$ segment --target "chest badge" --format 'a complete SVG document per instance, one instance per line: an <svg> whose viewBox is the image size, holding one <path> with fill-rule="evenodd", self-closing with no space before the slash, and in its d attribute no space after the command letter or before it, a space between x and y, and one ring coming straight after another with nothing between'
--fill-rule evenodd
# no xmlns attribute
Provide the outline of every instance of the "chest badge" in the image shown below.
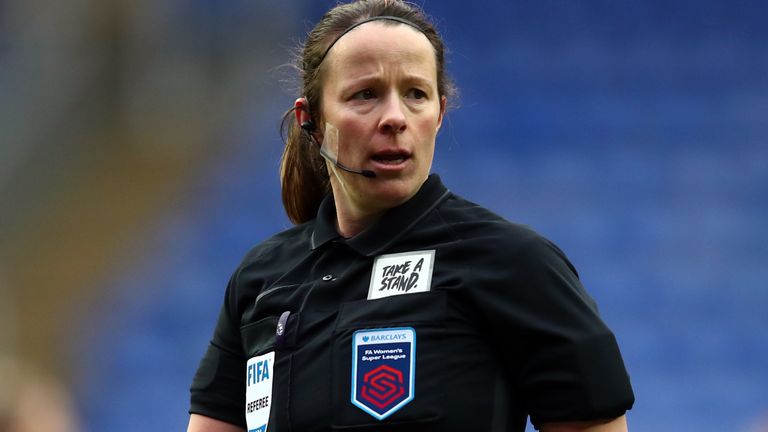
<svg viewBox="0 0 768 432"><path fill-rule="evenodd" d="M248 429L249 432L266 432L268 424L271 407L272 387L272 378L274 374L273 368L275 356L275 352L273 351L263 355L251 358L247 363L246 374L246 395L245 416Z"/></svg>
<svg viewBox="0 0 768 432"><path fill-rule="evenodd" d="M382 255L376 257L373 266L368 295L369 300L398 295L430 291L434 262L435 250L428 250Z"/></svg>
<svg viewBox="0 0 768 432"><path fill-rule="evenodd" d="M351 403L358 407L378 420L383 420L407 404L414 398L415 378L415 357L416 333L412 327L358 330L353 334Z"/></svg>

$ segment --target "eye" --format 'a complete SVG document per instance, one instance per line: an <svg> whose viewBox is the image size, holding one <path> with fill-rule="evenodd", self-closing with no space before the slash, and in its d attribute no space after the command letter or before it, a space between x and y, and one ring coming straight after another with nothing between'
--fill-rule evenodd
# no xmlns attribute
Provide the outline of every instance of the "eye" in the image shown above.
<svg viewBox="0 0 768 432"><path fill-rule="evenodd" d="M367 100L375 98L376 96L374 91L370 89L366 89L359 91L352 95L351 99L362 100Z"/></svg>
<svg viewBox="0 0 768 432"><path fill-rule="evenodd" d="M411 89L407 92L405 97L408 98L420 100L421 99L426 99L427 97L427 93L419 89L415 88Z"/></svg>

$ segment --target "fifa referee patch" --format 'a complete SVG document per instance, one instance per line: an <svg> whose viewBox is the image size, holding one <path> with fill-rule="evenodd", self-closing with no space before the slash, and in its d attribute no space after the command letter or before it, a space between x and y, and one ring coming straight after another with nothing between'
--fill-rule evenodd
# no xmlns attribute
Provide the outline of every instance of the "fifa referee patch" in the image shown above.
<svg viewBox="0 0 768 432"><path fill-rule="evenodd" d="M378 420L383 420L413 400L415 384L415 356L416 334L412 327L358 330L353 334L351 403L358 407Z"/></svg>
<svg viewBox="0 0 768 432"><path fill-rule="evenodd" d="M247 362L246 373L246 397L245 416L248 429L248 432L264 432L267 430L271 406L272 388L273 384L275 351L260 356L254 357Z"/></svg>

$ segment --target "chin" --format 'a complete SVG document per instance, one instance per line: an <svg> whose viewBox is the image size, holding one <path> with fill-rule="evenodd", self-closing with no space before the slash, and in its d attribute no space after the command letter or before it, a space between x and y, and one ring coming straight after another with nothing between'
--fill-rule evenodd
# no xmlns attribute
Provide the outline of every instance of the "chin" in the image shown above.
<svg viewBox="0 0 768 432"><path fill-rule="evenodd" d="M407 201L415 195L422 183L412 179L404 180L385 180L377 187L372 188L371 192L375 197L377 204L383 208L387 209L399 206Z"/></svg>

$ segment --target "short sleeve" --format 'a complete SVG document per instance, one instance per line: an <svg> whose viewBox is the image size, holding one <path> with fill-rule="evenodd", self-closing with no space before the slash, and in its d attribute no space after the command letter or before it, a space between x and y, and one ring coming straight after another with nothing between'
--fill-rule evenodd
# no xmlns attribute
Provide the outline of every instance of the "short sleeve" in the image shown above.
<svg viewBox="0 0 768 432"><path fill-rule="evenodd" d="M616 418L632 407L634 397L628 376L614 335L600 318L595 303L583 288L575 270L562 251L549 241L537 235L533 235L523 241L506 247L507 252L488 257L491 265L475 270L480 284L473 290L474 302L482 309L489 331L499 343L499 350L518 391L522 392L522 399L534 425L549 422L591 420Z"/></svg>
<svg viewBox="0 0 768 432"><path fill-rule="evenodd" d="M244 427L246 426L244 413L245 401L245 373L246 361L240 340L239 325L234 281L230 281L226 294L225 300L220 312L214 334L205 354L201 360L190 389L191 395L191 400L189 412L206 416Z"/></svg>

